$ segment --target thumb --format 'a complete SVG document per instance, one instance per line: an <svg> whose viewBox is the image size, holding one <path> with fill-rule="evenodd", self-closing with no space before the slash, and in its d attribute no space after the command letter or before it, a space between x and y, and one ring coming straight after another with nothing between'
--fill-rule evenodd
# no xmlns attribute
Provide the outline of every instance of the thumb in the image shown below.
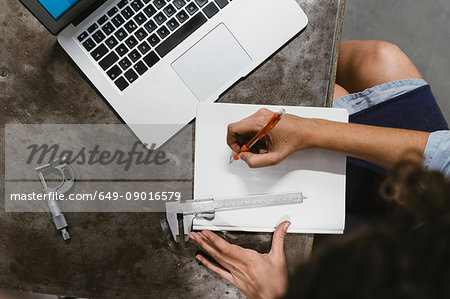
<svg viewBox="0 0 450 299"><path fill-rule="evenodd" d="M278 154L274 152L270 152L261 154L257 154L250 152L241 152L238 157L248 164L250 168L258 168L263 167L272 166L278 163L280 159Z"/></svg>
<svg viewBox="0 0 450 299"><path fill-rule="evenodd" d="M285 221L280 224L279 224L274 232L272 241L271 252L275 255L280 255L284 256L284 241L287 230L291 223L289 221Z"/></svg>

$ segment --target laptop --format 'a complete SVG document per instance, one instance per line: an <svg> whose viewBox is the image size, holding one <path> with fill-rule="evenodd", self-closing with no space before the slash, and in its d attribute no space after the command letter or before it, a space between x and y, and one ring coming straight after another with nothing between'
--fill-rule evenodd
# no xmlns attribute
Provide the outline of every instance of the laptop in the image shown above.
<svg viewBox="0 0 450 299"><path fill-rule="evenodd" d="M298 33L307 26L308 19L295 0L20 0L50 32L58 36L59 43L122 119L143 143L159 147L195 118L198 102L214 102L220 95L241 78L246 76Z"/></svg>

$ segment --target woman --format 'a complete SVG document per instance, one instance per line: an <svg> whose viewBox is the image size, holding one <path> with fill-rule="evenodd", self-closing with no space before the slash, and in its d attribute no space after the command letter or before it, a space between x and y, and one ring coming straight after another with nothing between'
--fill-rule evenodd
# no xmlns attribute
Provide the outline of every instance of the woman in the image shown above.
<svg viewBox="0 0 450 299"><path fill-rule="evenodd" d="M297 151L309 148L320 148L340 152L349 156L347 168L347 212L359 215L376 212L379 202L375 192L371 192L386 177L386 170L390 170L409 152L421 153L411 159L417 163L423 158L425 169L436 170L446 175L450 175L450 130L432 94L429 86L406 55L395 45L379 41L350 41L341 43L333 107L346 108L350 114L350 124L339 123L316 119L306 119L287 114L274 129L264 138L268 153L260 154L248 152L240 153L240 157L251 167L262 167L277 164L291 154ZM253 298L277 298L286 293L287 279L283 242L289 223L285 222L279 225L274 233L272 248L270 254L261 254L228 243L211 232L191 233L190 237L215 259L217 264L200 255L196 257L206 266L232 283L246 295ZM231 149L238 152L247 135L253 134L261 128L273 112L264 109L237 123L229 124L227 142ZM404 201L412 200L412 192L400 199ZM448 181L444 191L444 198L448 197Z"/></svg>

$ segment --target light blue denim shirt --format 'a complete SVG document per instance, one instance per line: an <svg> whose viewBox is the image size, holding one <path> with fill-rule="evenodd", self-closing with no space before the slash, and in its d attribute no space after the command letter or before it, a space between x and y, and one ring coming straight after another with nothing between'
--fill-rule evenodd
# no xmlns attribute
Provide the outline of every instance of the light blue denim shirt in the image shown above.
<svg viewBox="0 0 450 299"><path fill-rule="evenodd" d="M362 92L351 94L338 99L333 102L333 108L344 108L348 110L350 115L368 108L415 89L428 84L425 80L419 79L407 79L405 80L400 80L373 87ZM427 169L439 171L450 178L450 130L445 130L443 131L437 131L430 134L424 153L424 164Z"/></svg>
<svg viewBox="0 0 450 299"><path fill-rule="evenodd" d="M426 168L430 170L435 170L439 171L443 173L448 177L450 177L450 130L445 130L443 131L437 131L430 134L424 153L424 163Z"/></svg>

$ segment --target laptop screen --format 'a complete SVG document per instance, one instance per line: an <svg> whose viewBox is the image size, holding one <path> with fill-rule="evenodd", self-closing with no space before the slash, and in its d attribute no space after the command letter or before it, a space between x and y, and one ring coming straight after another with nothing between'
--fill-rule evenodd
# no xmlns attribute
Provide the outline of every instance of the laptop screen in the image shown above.
<svg viewBox="0 0 450 299"><path fill-rule="evenodd" d="M56 21L58 19L66 12L78 2L81 0L38 0L40 3Z"/></svg>

